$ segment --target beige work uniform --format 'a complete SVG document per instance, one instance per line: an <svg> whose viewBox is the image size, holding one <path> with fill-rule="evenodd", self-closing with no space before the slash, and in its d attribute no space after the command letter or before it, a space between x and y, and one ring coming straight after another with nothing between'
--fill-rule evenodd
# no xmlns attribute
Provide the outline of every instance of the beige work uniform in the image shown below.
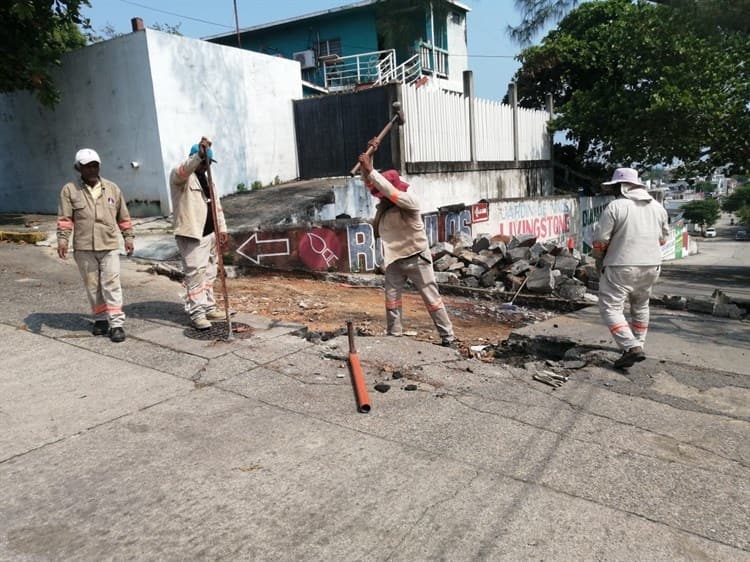
<svg viewBox="0 0 750 562"><path fill-rule="evenodd" d="M668 217L664 208L643 189L630 189L620 198L610 202L601 215L594 236L594 249L600 252L606 252L603 262L603 269L599 284L599 303L600 313L607 325L617 345L625 351L633 347L644 347L650 318L649 304L652 288L658 279L662 260L661 247L669 234ZM624 313L625 302L629 304L631 319L629 324Z"/></svg>
<svg viewBox="0 0 750 562"><path fill-rule="evenodd" d="M443 342L449 342L455 339L452 324L440 295L434 273L428 240L422 219L418 200L414 195L398 190L377 171L373 171L367 178L385 198L378 204L374 221L376 232L382 241L385 272L385 303L388 334L398 336L403 334L402 315L402 294L406 279L410 280L421 296L428 312Z"/></svg>
<svg viewBox="0 0 750 562"><path fill-rule="evenodd" d="M120 237L134 238L133 228L125 200L118 186L102 177L97 185L91 188L81 181L64 185L61 191L58 210L57 229L58 244L62 239L68 244L72 234L75 260L83 280L89 302L96 321L108 320L111 328L122 327L125 319L120 274Z"/></svg>
<svg viewBox="0 0 750 562"><path fill-rule="evenodd" d="M198 318L215 309L214 283L218 272L218 261L216 233L226 233L226 226L220 201L215 201L219 224L214 225L215 232L203 235L204 230L210 209L209 202L195 173L201 162L199 154L194 154L170 172L170 188L174 212L175 237L181 259L184 276L183 283L185 290L183 297L186 311L192 320Z"/></svg>

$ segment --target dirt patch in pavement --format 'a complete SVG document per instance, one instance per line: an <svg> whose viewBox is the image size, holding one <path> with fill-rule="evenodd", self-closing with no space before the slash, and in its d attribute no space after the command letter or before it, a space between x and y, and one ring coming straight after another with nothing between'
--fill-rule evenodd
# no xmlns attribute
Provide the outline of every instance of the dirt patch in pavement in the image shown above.
<svg viewBox="0 0 750 562"><path fill-rule="evenodd" d="M267 272L259 270L249 276L226 280L231 309L260 315L268 318L303 324L311 331L325 333L346 329L346 321L352 321L359 332L382 336L386 331L383 288L378 287L360 286L345 282L318 279L303 273L289 273ZM521 309L510 312L502 302L443 294L443 298L453 323L457 338L466 345L495 344L505 340L513 329L550 315L544 312ZM417 292L406 292L403 296L404 330L417 339L438 343L439 337Z"/></svg>

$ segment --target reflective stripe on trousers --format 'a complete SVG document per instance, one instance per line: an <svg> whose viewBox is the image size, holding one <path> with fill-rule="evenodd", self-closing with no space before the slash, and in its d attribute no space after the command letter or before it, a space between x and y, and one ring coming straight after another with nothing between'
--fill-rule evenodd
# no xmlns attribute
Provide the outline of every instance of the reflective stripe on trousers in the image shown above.
<svg viewBox="0 0 750 562"><path fill-rule="evenodd" d="M660 266L606 266L602 273L599 285L599 305L600 313L607 325L617 345L624 350L639 346L644 347L649 321L649 303L652 287L658 279L660 271ZM629 303L632 322L628 324L624 312L625 302Z"/></svg>
<svg viewBox="0 0 750 562"><path fill-rule="evenodd" d="M108 320L111 328L122 327L126 316L122 310L123 300L120 276L120 263L119 250L92 251L76 250L74 254L74 259L79 269L93 314L96 321Z"/></svg>
<svg viewBox="0 0 750 562"><path fill-rule="evenodd" d="M431 261L417 253L416 255L401 259L391 263L386 270L384 283L385 289L387 332L392 335L403 335L401 297L404 285L407 279L411 281L414 286L419 292L437 330L442 340L450 340L454 339L453 327L440 295L436 281Z"/></svg>
<svg viewBox="0 0 750 562"><path fill-rule="evenodd" d="M183 282L185 289L183 296L185 309L191 319L198 318L216 307L213 288L218 272L218 257L216 251L216 235L212 233L199 240L182 236L175 237L181 260L184 275Z"/></svg>

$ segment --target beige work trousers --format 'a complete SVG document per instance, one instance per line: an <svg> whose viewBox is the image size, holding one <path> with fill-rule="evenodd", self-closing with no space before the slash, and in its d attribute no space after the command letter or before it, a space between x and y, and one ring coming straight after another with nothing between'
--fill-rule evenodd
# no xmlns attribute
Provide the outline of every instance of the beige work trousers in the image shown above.
<svg viewBox="0 0 750 562"><path fill-rule="evenodd" d="M183 282L185 289L183 296L185 310L192 320L202 316L216 308L213 286L218 272L218 261L215 232L198 239L181 236L175 236L181 259L184 277Z"/></svg>
<svg viewBox="0 0 750 562"><path fill-rule="evenodd" d="M123 303L120 275L120 265L119 250L92 251L82 250L74 250L74 259L79 269L93 314L95 321L108 321L110 328L123 327L125 315L122 309Z"/></svg>
<svg viewBox="0 0 750 562"><path fill-rule="evenodd" d="M437 330L443 342L455 340L452 324L439 293L432 265L431 257L428 249L425 252L394 261L386 268L384 281L387 328L388 335L402 336L403 332L402 319L402 292L407 279L411 281L414 286L419 292Z"/></svg>
<svg viewBox="0 0 750 562"><path fill-rule="evenodd" d="M660 266L608 266L603 269L599 284L599 303L600 313L607 325L617 345L625 351L633 347L644 347L649 323L649 301L652 289L660 274ZM630 308L631 321L629 325L624 313L624 306L627 301Z"/></svg>

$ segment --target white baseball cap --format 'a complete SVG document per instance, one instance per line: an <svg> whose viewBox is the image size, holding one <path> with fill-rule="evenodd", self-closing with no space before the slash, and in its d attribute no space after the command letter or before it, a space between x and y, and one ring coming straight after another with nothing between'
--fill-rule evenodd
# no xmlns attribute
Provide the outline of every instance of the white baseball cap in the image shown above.
<svg viewBox="0 0 750 562"><path fill-rule="evenodd" d="M92 162L96 162L101 164L101 160L97 152L92 149L85 148L78 151L75 156L75 164L82 165L86 165Z"/></svg>

